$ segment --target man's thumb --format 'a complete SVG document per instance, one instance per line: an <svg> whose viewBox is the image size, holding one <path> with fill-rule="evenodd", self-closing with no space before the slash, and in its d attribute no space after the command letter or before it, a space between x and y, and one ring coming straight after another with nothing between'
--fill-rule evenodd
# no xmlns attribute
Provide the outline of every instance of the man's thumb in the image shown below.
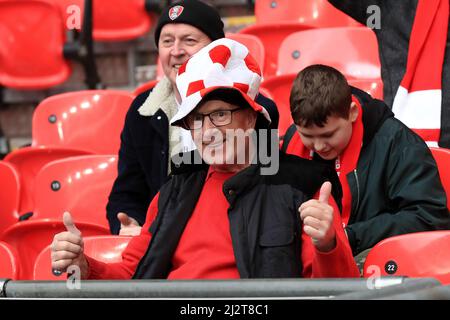
<svg viewBox="0 0 450 320"><path fill-rule="evenodd" d="M320 189L319 200L320 202L328 204L330 195L331 194L332 184L328 181L327 181L323 183Z"/></svg>
<svg viewBox="0 0 450 320"><path fill-rule="evenodd" d="M63 215L63 222L68 232L69 231L71 233L78 235L78 236L82 234L81 233L76 227L74 223L70 213L66 211Z"/></svg>
<svg viewBox="0 0 450 320"><path fill-rule="evenodd" d="M125 226L128 226L131 222L128 215L122 212L119 212L117 215L117 217L121 224Z"/></svg>

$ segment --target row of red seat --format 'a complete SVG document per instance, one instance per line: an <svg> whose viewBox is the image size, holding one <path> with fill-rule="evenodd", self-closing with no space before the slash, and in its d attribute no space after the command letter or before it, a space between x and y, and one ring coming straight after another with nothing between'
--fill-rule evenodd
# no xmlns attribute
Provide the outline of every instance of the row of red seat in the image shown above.
<svg viewBox="0 0 450 320"><path fill-rule="evenodd" d="M88 57L90 65L84 66L90 79L88 84L90 88L94 88L98 80L92 69L95 63L92 56L85 57L81 47L85 46L84 50L92 51L91 37L99 41L131 40L145 34L150 30L152 19L146 10L146 0L23 0L0 0L0 62L0 86L18 89L44 89L60 84L67 80L71 73L71 68L68 59L76 59L86 64ZM83 26L81 39L86 43L66 43L66 33L74 27L79 29L85 21L90 21ZM92 6L93 15L85 14L85 5ZM93 23L92 31L88 26Z"/></svg>
<svg viewBox="0 0 450 320"><path fill-rule="evenodd" d="M239 33L257 36L262 42L265 52L263 56L253 53L264 61L262 65L265 77L300 70L311 62L311 57L316 57L317 53L322 52L318 59L334 57L334 61L323 61L329 63L340 62L341 71L350 76L361 78L379 78L379 66L376 40L374 34L367 28L355 27L360 25L333 7L325 0L312 0L308 1L257 1L255 9L257 23L244 29ZM5 44L0 52L1 59L4 63L0 69L0 85L20 89L36 89L45 88L62 83L69 77L71 70L64 53L65 41L65 32L76 17L83 18L85 0L0 0L0 19L3 31L0 35L0 42ZM126 40L142 36L149 31L151 24L151 16L145 11L147 0L94 0L93 5L93 28L92 33L95 40L107 41L112 40ZM324 31L318 34L316 28L349 27L348 31L340 33ZM288 41L286 48L280 47L284 39L295 31L310 31ZM345 48L344 58L335 51L340 48ZM5 41L13 37L15 41ZM31 32L35 37L28 37ZM279 47L282 53L278 54Z"/></svg>
<svg viewBox="0 0 450 320"><path fill-rule="evenodd" d="M21 185L14 167L4 161L0 161L0 177L4 182L0 191L0 199L2 203L0 210L0 241L6 242L15 248L21 266L20 277L25 278L29 276L35 260L40 251L50 244L55 234L65 230L62 220L62 216L65 211L69 211L77 222L77 226L85 236L94 235L106 235L110 234L105 208L111 188L117 174L117 155L87 155L66 158L50 162L43 167L31 181L25 181L33 184L32 216L25 220L19 222L18 206L19 202Z"/></svg>
<svg viewBox="0 0 450 320"><path fill-rule="evenodd" d="M419 278L435 278L443 284L450 284L450 253L448 249L450 242L450 231L432 231L407 234L386 239L375 245L366 258L363 269L363 277L374 279L387 276L405 276ZM28 274L24 274L23 266L15 248L7 243L0 241L0 278L7 278L17 280L42 280L65 281L65 277L57 277L52 273L51 264L51 250L50 245L46 246L37 256ZM132 237L120 236L86 236L84 240L84 252L91 257L106 263L116 263L122 261L122 253Z"/></svg>
<svg viewBox="0 0 450 320"><path fill-rule="evenodd" d="M32 262L30 267L25 270L21 257L15 247L5 242L0 241L0 264L2 267L0 270L0 278L4 278L16 280L45 280L64 281L66 277L56 276L52 273L50 253L51 254L50 244L46 243L45 245ZM88 255L102 262L111 263L119 262L123 259L121 255L131 238L128 236L116 236L104 235L102 236L88 236L83 238L84 242L84 252Z"/></svg>
<svg viewBox="0 0 450 320"><path fill-rule="evenodd" d="M261 23L246 28L237 33L227 33L226 37L237 41L245 45L259 64L266 79L273 76L297 73L307 66L318 63L332 66L340 70L345 76L355 79L381 79L377 40L374 33L369 28L353 27L313 28L297 23ZM163 77L163 68L158 60L157 65L157 80Z"/></svg>
<svg viewBox="0 0 450 320"><path fill-rule="evenodd" d="M64 211L71 212L79 228L85 236L102 235L109 235L108 223L105 214L105 209L109 193L117 173L117 156L111 155L88 155L74 157L53 161L45 165L31 182L33 186L33 216L25 221L18 222L18 208L21 186L18 174L12 165L4 161L0 161L0 179L2 183L2 190L0 190L0 201L2 205L0 209L0 241L6 242L13 247L17 254L21 266L19 275L23 280L30 276L35 261L38 255L52 240L54 234L65 230L61 218ZM450 149L432 148L432 152L437 162L441 178L448 195L450 195Z"/></svg>

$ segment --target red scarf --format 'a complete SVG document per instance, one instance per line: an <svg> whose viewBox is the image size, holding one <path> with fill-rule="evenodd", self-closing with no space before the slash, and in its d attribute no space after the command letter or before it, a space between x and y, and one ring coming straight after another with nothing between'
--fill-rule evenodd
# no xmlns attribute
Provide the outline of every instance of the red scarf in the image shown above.
<svg viewBox="0 0 450 320"><path fill-rule="evenodd" d="M449 0L418 0L417 7L409 43L406 72L394 99L393 108L395 116L418 134L431 146L436 146L440 136L442 97L442 71L447 37L449 13Z"/></svg>
<svg viewBox="0 0 450 320"><path fill-rule="evenodd" d="M356 103L359 111L358 116L352 127L352 135L349 143L343 153L337 158L335 167L343 190L342 209L342 214L341 218L345 228L348 223L351 212L352 197L347 179L347 175L356 169L357 164L362 146L364 130L362 120L362 109L358 100L352 96L352 101ZM296 155L303 158L309 159L313 159L313 152L305 147L302 142L299 134L294 134L287 148L286 153Z"/></svg>

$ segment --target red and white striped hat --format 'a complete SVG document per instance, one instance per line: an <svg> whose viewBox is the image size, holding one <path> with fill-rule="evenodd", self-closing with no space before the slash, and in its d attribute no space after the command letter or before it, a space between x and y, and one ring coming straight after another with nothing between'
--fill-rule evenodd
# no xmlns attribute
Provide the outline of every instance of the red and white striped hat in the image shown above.
<svg viewBox="0 0 450 320"><path fill-rule="evenodd" d="M215 90L223 88L232 88L237 90L254 110L263 114L266 119L270 122L270 117L265 108L255 102L255 98L258 93L261 80L261 73L260 68L256 61L250 54L248 49L240 43L230 39L223 38L212 42L207 46L203 48L195 54L179 68L176 80L176 84L181 97L181 104L177 113L171 120L171 124L178 125L181 120L197 107L197 106L207 94Z"/></svg>

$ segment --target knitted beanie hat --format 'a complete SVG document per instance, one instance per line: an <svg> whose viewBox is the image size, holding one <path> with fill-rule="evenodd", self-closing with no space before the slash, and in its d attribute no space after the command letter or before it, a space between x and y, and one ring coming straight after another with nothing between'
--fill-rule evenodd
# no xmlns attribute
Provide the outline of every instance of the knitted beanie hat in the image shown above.
<svg viewBox="0 0 450 320"><path fill-rule="evenodd" d="M155 32L155 42L157 47L163 25L171 23L182 23L194 26L204 33L213 41L225 37L224 30L223 32L224 25L217 10L203 2L198 0L180 0L162 10Z"/></svg>

